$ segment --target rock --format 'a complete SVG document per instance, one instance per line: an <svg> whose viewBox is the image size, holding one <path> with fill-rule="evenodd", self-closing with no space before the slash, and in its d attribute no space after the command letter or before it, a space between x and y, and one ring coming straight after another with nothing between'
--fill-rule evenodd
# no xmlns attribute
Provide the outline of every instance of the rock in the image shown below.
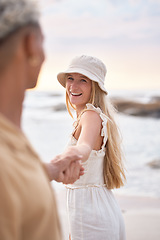
<svg viewBox="0 0 160 240"><path fill-rule="evenodd" d="M111 101L115 107L118 111L123 113L126 114L134 116L149 117L160 118L160 102L158 97L157 96L154 100L154 102L152 98L152 101L145 103L137 101L131 100L132 99L118 98L111 98Z"/></svg>
<svg viewBox="0 0 160 240"><path fill-rule="evenodd" d="M157 159L153 160L151 162L147 163L148 166L155 169L160 169L160 159Z"/></svg>
<svg viewBox="0 0 160 240"><path fill-rule="evenodd" d="M66 109L66 104L64 103L60 103L56 105L53 107L54 112L55 111L65 111Z"/></svg>

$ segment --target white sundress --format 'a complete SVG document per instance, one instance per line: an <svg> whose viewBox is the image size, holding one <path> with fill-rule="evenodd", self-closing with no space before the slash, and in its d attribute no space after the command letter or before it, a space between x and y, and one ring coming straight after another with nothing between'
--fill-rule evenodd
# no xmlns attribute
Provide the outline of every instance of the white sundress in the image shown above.
<svg viewBox="0 0 160 240"><path fill-rule="evenodd" d="M103 114L100 108L95 108L92 104L87 104L87 109L95 111L99 114L102 120L102 127L101 136L103 136L103 144L100 150L92 150L92 151L87 161L83 163L85 170L85 174L79 178L75 183L71 185L67 185L67 203L69 219L70 230L71 238L73 240L126 240L124 223L120 208L117 203L111 190L107 189L104 183L103 174L103 163L105 152L105 147L107 140L107 116ZM73 136L73 132L70 140L68 145L73 146L77 144L77 140Z"/></svg>

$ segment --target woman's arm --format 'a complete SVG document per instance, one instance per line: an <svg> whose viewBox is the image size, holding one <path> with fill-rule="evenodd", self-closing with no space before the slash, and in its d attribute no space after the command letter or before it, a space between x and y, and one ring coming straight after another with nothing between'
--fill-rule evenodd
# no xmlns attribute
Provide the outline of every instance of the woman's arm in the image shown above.
<svg viewBox="0 0 160 240"><path fill-rule="evenodd" d="M102 140L101 133L102 121L100 117L96 112L89 110L85 112L82 114L79 126L81 130L79 134L78 133L78 138L77 145L68 147L63 153L55 157L50 163L46 163L44 164L47 170L50 180L57 180L55 181L66 183L64 184L72 183L77 180L80 176L84 174L84 169L81 165L79 161L75 161L77 160L86 161L88 158L93 148L94 149L96 145L97 147L97 142L99 142L99 149L101 145L100 143Z"/></svg>
<svg viewBox="0 0 160 240"><path fill-rule="evenodd" d="M100 149L102 141L101 132L102 125L102 121L99 115L99 114L94 111L90 110L86 110L81 117L80 121L79 126L81 130L79 135L78 138L77 145L75 146L70 147L70 151L72 150L73 152L82 155L82 161L86 161L88 158L92 150L99 145L99 149ZM76 138L76 133L75 136Z"/></svg>

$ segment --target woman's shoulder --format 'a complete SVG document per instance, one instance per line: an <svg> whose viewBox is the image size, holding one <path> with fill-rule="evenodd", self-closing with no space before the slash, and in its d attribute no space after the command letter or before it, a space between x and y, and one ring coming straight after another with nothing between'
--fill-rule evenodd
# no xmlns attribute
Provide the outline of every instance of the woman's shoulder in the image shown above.
<svg viewBox="0 0 160 240"><path fill-rule="evenodd" d="M87 104L87 106L85 107L87 107L83 112L81 117L81 121L86 121L84 120L91 122L89 123L93 123L97 122L96 123L100 122L101 124L102 120L100 116L101 110L97 108L96 108L91 104Z"/></svg>
<svg viewBox="0 0 160 240"><path fill-rule="evenodd" d="M109 119L107 115L102 112L101 108L97 107L96 107L93 105L89 103L87 104L86 105L86 110L83 112L87 113L88 111L88 115L93 116L99 116L99 117L101 120L102 121L106 123L107 123L107 122Z"/></svg>

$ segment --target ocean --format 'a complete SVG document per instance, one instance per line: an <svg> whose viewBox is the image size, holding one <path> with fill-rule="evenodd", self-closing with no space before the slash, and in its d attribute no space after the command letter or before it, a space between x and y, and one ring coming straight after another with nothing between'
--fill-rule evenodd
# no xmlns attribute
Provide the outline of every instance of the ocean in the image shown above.
<svg viewBox="0 0 160 240"><path fill-rule="evenodd" d="M157 159L160 159L160 118L142 117L127 115L118 112L116 119L121 131L123 139L123 145L125 156L126 173L127 181L124 187L114 190L115 193L123 195L134 196L145 196L160 197L160 168L152 168L147 164ZM73 120L69 115L65 108L65 92L51 91L46 92L33 90L35 91L27 91L26 94L23 106L22 119L22 128L35 149L43 161L46 162L50 161L56 155L61 153L65 149L70 133L71 135ZM134 100L136 99L142 102L147 102L150 98L158 95L160 96L159 92L155 91L150 92L144 91L139 92L112 91L110 96L123 96L132 98ZM54 187L57 189L64 188L63 184L53 182Z"/></svg>

